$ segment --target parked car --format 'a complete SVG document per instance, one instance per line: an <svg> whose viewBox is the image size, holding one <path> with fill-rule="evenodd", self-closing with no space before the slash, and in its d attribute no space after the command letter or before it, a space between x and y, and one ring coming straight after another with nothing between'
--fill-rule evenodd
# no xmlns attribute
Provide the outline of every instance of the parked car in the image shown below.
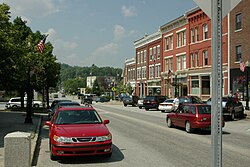
<svg viewBox="0 0 250 167"><path fill-rule="evenodd" d="M48 113L49 118L51 118L58 109L59 108L63 106L79 106L81 105L77 102L74 102L70 100L57 100L57 103L54 103L54 104L53 108L50 109Z"/></svg>
<svg viewBox="0 0 250 167"><path fill-rule="evenodd" d="M162 112L172 112L175 108L174 103L174 99L168 99L164 101L165 102L160 103L158 109Z"/></svg>
<svg viewBox="0 0 250 167"><path fill-rule="evenodd" d="M244 108L243 104L234 97L222 97L222 109L223 115L225 118L229 118L230 120L234 120L236 116L237 117L242 118L244 117ZM211 99L210 97L207 101L208 102L206 103L211 105Z"/></svg>
<svg viewBox="0 0 250 167"><path fill-rule="evenodd" d="M145 110L153 109L157 109L158 111L159 104L163 102L167 99L168 99L168 97L159 95L155 95L157 96L146 96L143 101L143 104L145 108Z"/></svg>
<svg viewBox="0 0 250 167"><path fill-rule="evenodd" d="M189 133L196 129L206 129L211 130L211 105L205 104L204 103L202 104L183 103L179 105L179 106L175 111L166 115L166 118L167 126L171 128L171 127L176 126L180 127L185 128L186 132ZM225 125L224 118L223 121L222 126L224 127Z"/></svg>
<svg viewBox="0 0 250 167"><path fill-rule="evenodd" d="M17 108L21 107L21 97L14 97L12 98L7 102L5 106L7 109L12 108ZM42 101L37 100L33 100L32 102L32 106L35 108L39 108L43 106L42 103ZM27 105L27 97L24 97L24 107L28 106Z"/></svg>
<svg viewBox="0 0 250 167"><path fill-rule="evenodd" d="M105 102L109 102L111 100L109 98L105 97L96 97L95 99L96 103L101 102L101 103Z"/></svg>
<svg viewBox="0 0 250 167"><path fill-rule="evenodd" d="M204 103L200 97L196 96L181 96L177 98L178 99L174 101L175 110L178 108L179 104L186 103L196 103L200 104Z"/></svg>
<svg viewBox="0 0 250 167"><path fill-rule="evenodd" d="M103 155L109 158L112 154L112 135L106 125L109 123L109 120L105 120L103 121L98 113L95 109L91 107L81 106L65 106L58 109L55 114L50 121L46 121L45 125L49 126L49 138L50 158L53 160L64 157L94 155Z"/></svg>
<svg viewBox="0 0 250 167"><path fill-rule="evenodd" d="M92 97L81 97L81 104L92 104L93 100Z"/></svg>
<svg viewBox="0 0 250 167"><path fill-rule="evenodd" d="M144 107L143 103L144 97L140 97L138 100L137 107L138 105L139 109L142 109Z"/></svg>
<svg viewBox="0 0 250 167"><path fill-rule="evenodd" d="M137 106L139 97L137 96L125 96L127 97L123 97L123 104L126 108L127 105Z"/></svg>

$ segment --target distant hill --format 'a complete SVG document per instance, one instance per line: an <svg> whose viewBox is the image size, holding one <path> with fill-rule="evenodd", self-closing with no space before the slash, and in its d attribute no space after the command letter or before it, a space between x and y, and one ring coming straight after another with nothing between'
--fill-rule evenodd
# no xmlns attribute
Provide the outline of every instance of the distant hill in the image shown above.
<svg viewBox="0 0 250 167"><path fill-rule="evenodd" d="M85 78L88 76L110 76L117 77L117 76L121 77L121 76L123 69L119 68L107 67L98 67L93 64L92 66L88 67L71 66L67 64L61 64L60 78L62 83L66 80L77 78L82 77L80 78Z"/></svg>

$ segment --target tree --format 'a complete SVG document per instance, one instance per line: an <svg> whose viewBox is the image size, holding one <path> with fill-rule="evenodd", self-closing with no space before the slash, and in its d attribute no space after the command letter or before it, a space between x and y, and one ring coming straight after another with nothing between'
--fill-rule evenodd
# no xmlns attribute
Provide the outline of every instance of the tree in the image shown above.
<svg viewBox="0 0 250 167"><path fill-rule="evenodd" d="M98 79L96 79L93 84L92 93L97 95L98 96L102 95L101 94L101 92L99 84L97 80Z"/></svg>
<svg viewBox="0 0 250 167"><path fill-rule="evenodd" d="M130 83L128 83L126 87L127 93L130 95L132 95L133 91L134 91Z"/></svg>

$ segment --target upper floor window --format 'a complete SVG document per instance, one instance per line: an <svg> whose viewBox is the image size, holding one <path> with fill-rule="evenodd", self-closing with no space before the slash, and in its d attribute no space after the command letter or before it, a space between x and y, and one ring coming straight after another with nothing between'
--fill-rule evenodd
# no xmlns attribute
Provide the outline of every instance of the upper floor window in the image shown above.
<svg viewBox="0 0 250 167"><path fill-rule="evenodd" d="M144 59L143 55L143 51L142 50L140 56L141 62L142 64L144 60L142 59Z"/></svg>
<svg viewBox="0 0 250 167"><path fill-rule="evenodd" d="M150 69L150 78L154 78L154 66L149 67Z"/></svg>
<svg viewBox="0 0 250 167"><path fill-rule="evenodd" d="M195 35L196 39L194 40L199 41L199 34L198 27L195 27Z"/></svg>
<svg viewBox="0 0 250 167"><path fill-rule="evenodd" d="M179 33L177 33L177 47L180 47L181 45L181 34Z"/></svg>
<svg viewBox="0 0 250 167"><path fill-rule="evenodd" d="M191 43L194 43L195 41L195 34L194 29L191 29Z"/></svg>
<svg viewBox="0 0 250 167"><path fill-rule="evenodd" d="M203 52L203 63L204 61L203 65L206 66L208 65L208 52L209 51L205 50Z"/></svg>
<svg viewBox="0 0 250 167"><path fill-rule="evenodd" d="M242 57L242 50L241 45L237 46L236 47L236 62L239 62Z"/></svg>
<svg viewBox="0 0 250 167"><path fill-rule="evenodd" d="M195 57L193 53L191 53L191 68L195 67Z"/></svg>
<svg viewBox="0 0 250 167"><path fill-rule="evenodd" d="M168 70L172 71L173 67L173 58L169 58L165 60L165 71L170 71Z"/></svg>
<svg viewBox="0 0 250 167"><path fill-rule="evenodd" d="M205 24L203 26L203 39L208 39L208 26L209 25Z"/></svg>
<svg viewBox="0 0 250 167"><path fill-rule="evenodd" d="M236 30L238 30L242 29L242 18L241 14L237 14L236 17Z"/></svg>
<svg viewBox="0 0 250 167"><path fill-rule="evenodd" d="M199 65L199 55L197 51L195 54L196 63L195 66L196 67L200 66Z"/></svg>
<svg viewBox="0 0 250 167"><path fill-rule="evenodd" d="M186 31L183 31L182 34L182 46L185 46L186 44Z"/></svg>
<svg viewBox="0 0 250 167"><path fill-rule="evenodd" d="M169 39L169 43L170 49L173 49L173 36L170 36Z"/></svg>
<svg viewBox="0 0 250 167"><path fill-rule="evenodd" d="M165 50L169 50L170 49L169 42L169 37L166 37L165 40Z"/></svg>
<svg viewBox="0 0 250 167"><path fill-rule="evenodd" d="M141 63L140 62L140 52L138 52L137 55L137 64Z"/></svg>
<svg viewBox="0 0 250 167"><path fill-rule="evenodd" d="M184 30L185 31L178 32L177 35L177 47L185 46L186 44L186 31Z"/></svg>
<svg viewBox="0 0 250 167"><path fill-rule="evenodd" d="M147 51L145 49L144 52L144 62L146 62Z"/></svg>
<svg viewBox="0 0 250 167"><path fill-rule="evenodd" d="M165 50L168 50L173 49L173 36L171 35L172 36L165 37Z"/></svg>
<svg viewBox="0 0 250 167"><path fill-rule="evenodd" d="M150 56L149 54L150 60L151 62L153 58L152 48L150 48L150 54L149 52Z"/></svg>
<svg viewBox="0 0 250 167"><path fill-rule="evenodd" d="M181 68L181 59L179 55L177 58L177 70L180 70Z"/></svg>
<svg viewBox="0 0 250 167"><path fill-rule="evenodd" d="M186 55L181 56L182 58L182 70L185 70L186 68Z"/></svg>
<svg viewBox="0 0 250 167"><path fill-rule="evenodd" d="M156 67L156 77L160 77L160 73L161 69L159 68L162 66L158 65Z"/></svg>
<svg viewBox="0 0 250 167"><path fill-rule="evenodd" d="M160 51L161 53L160 49L160 45L158 45L157 48L157 57L160 58L160 53L161 55Z"/></svg>
<svg viewBox="0 0 250 167"><path fill-rule="evenodd" d="M157 58L156 57L156 47L154 47L153 50L153 59Z"/></svg>

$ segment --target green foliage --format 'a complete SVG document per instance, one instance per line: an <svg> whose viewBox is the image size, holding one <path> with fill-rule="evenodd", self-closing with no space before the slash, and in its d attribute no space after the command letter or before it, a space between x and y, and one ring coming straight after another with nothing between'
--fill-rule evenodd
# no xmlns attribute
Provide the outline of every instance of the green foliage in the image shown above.
<svg viewBox="0 0 250 167"><path fill-rule="evenodd" d="M128 83L126 89L127 93L130 95L132 95L133 91L134 91L130 83Z"/></svg>
<svg viewBox="0 0 250 167"><path fill-rule="evenodd" d="M82 88L86 87L86 78L73 78L75 79L70 79L66 81L65 80L63 85L64 89L67 93L71 93L72 94L74 92L78 92L78 88Z"/></svg>
<svg viewBox="0 0 250 167"><path fill-rule="evenodd" d="M0 88L2 90L21 90L23 91L27 89L27 85L30 86L40 92L44 87L55 87L59 79L60 69L60 65L56 61L56 57L52 53L53 47L51 43L46 43L45 48L43 54L38 53L37 48L37 44L43 37L39 31L33 33L30 27L26 26L26 21L24 21L19 17L15 18L11 24L10 19L10 9L8 5L4 4L0 4L0 70Z"/></svg>

